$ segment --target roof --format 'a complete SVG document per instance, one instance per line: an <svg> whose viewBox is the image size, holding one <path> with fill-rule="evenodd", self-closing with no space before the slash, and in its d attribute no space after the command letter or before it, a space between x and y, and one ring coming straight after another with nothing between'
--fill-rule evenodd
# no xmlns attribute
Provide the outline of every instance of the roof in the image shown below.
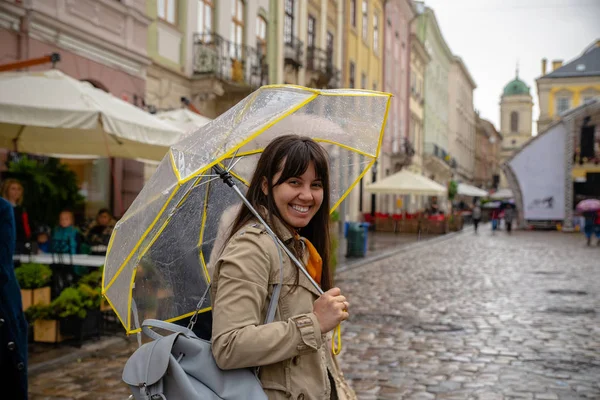
<svg viewBox="0 0 600 400"><path fill-rule="evenodd" d="M463 73L471 85L473 89L477 88L477 85L474 80L468 69L464 63L461 57L457 56L454 56L454 63L456 63L463 72Z"/></svg>
<svg viewBox="0 0 600 400"><path fill-rule="evenodd" d="M584 51L582 55L572 61L550 73L541 77L542 78L554 78L577 77L596 76L600 76L600 40L597 40Z"/></svg>
<svg viewBox="0 0 600 400"><path fill-rule="evenodd" d="M505 96L520 95L525 94L530 95L530 88L521 80L517 77L509 83L504 87L503 95Z"/></svg>

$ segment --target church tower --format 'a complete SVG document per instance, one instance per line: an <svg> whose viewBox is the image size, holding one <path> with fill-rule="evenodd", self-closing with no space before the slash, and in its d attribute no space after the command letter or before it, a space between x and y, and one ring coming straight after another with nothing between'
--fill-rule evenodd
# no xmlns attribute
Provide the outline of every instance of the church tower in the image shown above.
<svg viewBox="0 0 600 400"><path fill-rule="evenodd" d="M500 163L502 164L527 142L532 138L532 118L533 102L529 87L519 78L517 69L515 79L509 82L504 88L500 101L500 131L503 137L501 148ZM508 187L505 177L501 173L500 188Z"/></svg>

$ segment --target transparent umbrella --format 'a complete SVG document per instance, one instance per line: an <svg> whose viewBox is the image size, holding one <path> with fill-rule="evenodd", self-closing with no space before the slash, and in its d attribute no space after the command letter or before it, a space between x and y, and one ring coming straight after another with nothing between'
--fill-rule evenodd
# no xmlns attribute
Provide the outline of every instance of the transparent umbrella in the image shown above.
<svg viewBox="0 0 600 400"><path fill-rule="evenodd" d="M294 86L274 85L260 88L222 115L171 147L168 153L129 209L115 227L108 249L102 283L102 292L129 334L140 330L137 322L150 318L168 321L175 321L192 315L210 282L209 261L218 238L222 236L228 215L245 200L243 194L262 151L273 138L286 134L298 134L310 137L324 146L330 155L331 181L331 212L335 209L377 159L380 149L391 96L386 93L355 90L317 90ZM208 310L210 306L207 298L200 311Z"/></svg>

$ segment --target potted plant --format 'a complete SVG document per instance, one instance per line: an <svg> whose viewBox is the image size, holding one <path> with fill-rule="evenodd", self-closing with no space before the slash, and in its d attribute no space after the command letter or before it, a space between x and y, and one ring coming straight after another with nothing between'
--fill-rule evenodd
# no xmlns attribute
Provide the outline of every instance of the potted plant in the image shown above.
<svg viewBox="0 0 600 400"><path fill-rule="evenodd" d="M23 306L24 311L33 305L38 304L45 305L50 304L51 296L51 289L49 285L52 275L52 271L49 266L43 264L29 263L25 263L15 269L15 275L20 286Z"/></svg>
<svg viewBox="0 0 600 400"><path fill-rule="evenodd" d="M92 288L99 288L95 290L99 293L101 293L100 288L102 279L103 269L103 265L101 267L94 271L82 277L78 283L87 285ZM110 311L111 308L107 301L101 296L100 301L99 307L100 311Z"/></svg>
<svg viewBox="0 0 600 400"><path fill-rule="evenodd" d="M55 343L63 341L64 339L76 336L82 338L86 332L82 332L82 328L91 314L92 324L97 316L93 311L99 312L100 297L100 292L99 288L92 288L86 284L81 284L77 287L72 287L64 289L57 298L47 305L35 304L25 312L29 321L34 323L34 341L38 342Z"/></svg>

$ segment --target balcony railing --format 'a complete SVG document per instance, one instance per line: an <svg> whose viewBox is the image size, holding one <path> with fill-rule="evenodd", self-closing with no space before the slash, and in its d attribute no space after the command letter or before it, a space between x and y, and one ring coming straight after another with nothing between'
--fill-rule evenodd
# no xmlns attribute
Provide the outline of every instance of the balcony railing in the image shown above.
<svg viewBox="0 0 600 400"><path fill-rule="evenodd" d="M285 63L291 65L295 68L299 68L302 64L303 48L304 43L296 37L292 35L284 38L284 51Z"/></svg>
<svg viewBox="0 0 600 400"><path fill-rule="evenodd" d="M319 87L334 88L339 87L341 78L341 71L333 66L333 56L331 52L315 47L308 47L307 49L306 68L308 72L312 72L316 74L316 83Z"/></svg>
<svg viewBox="0 0 600 400"><path fill-rule="evenodd" d="M194 35L194 61L193 66L194 74L200 76L213 76L227 82L247 85L253 88L259 87L268 83L268 68L265 55L262 51L249 46L235 43L225 39L219 35L213 33L209 34L203 33Z"/></svg>
<svg viewBox="0 0 600 400"><path fill-rule="evenodd" d="M434 156L442 161L452 168L457 168L457 163L456 159L452 158L447 152L436 144L432 143L425 143L424 153Z"/></svg>

